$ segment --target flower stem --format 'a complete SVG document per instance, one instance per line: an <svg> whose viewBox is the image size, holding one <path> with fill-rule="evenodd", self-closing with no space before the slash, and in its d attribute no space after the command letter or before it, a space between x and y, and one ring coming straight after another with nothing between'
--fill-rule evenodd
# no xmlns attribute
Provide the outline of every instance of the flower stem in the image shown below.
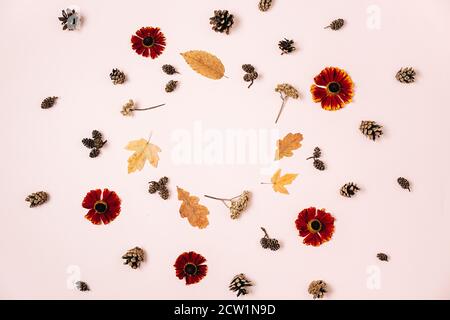
<svg viewBox="0 0 450 320"><path fill-rule="evenodd" d="M166 104L161 104L159 105L158 105L146 108L134 108L133 111L143 111L157 108L165 105Z"/></svg>
<svg viewBox="0 0 450 320"><path fill-rule="evenodd" d="M283 97L281 94L280 92L280 94L282 99L282 104L280 108L279 112L275 121L275 125L277 123L282 112L283 111L286 100L286 97Z"/></svg>
<svg viewBox="0 0 450 320"><path fill-rule="evenodd" d="M227 201L231 201L231 199L220 198L207 195L204 195L205 197L216 200L220 200L228 209L229 207L226 202Z"/></svg>
<svg viewBox="0 0 450 320"><path fill-rule="evenodd" d="M316 159L316 157L312 156L305 159L307 160L312 159Z"/></svg>

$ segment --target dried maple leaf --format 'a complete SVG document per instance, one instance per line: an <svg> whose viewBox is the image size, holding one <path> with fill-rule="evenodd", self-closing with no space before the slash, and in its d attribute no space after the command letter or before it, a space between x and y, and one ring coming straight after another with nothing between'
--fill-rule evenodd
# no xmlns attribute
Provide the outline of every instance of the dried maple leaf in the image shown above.
<svg viewBox="0 0 450 320"><path fill-rule="evenodd" d="M207 52L198 50L192 50L181 54L185 60L193 70L202 75L211 79L215 80L220 79L224 76L225 68L221 61L215 56Z"/></svg>
<svg viewBox="0 0 450 320"><path fill-rule="evenodd" d="M195 227L202 229L207 227L209 223L207 215L209 214L208 208L204 206L199 203L199 198L195 196L191 196L189 192L186 191L181 188L177 187L178 196L178 200L182 201L179 211L182 218L187 218L190 224Z"/></svg>
<svg viewBox="0 0 450 320"><path fill-rule="evenodd" d="M301 133L297 133L293 134L292 133L288 133L284 138L277 141L277 148L275 158L275 160L279 160L283 158L284 157L290 157L293 155L292 151L297 149L301 147L301 143L300 143L303 139L303 137Z"/></svg>
<svg viewBox="0 0 450 320"><path fill-rule="evenodd" d="M147 159L152 166L157 167L159 159L158 152L162 151L158 146L151 143L147 140L143 139L138 140L134 140L129 142L125 148L131 151L136 151L128 158L128 173L131 173L137 170L142 170Z"/></svg>
<svg viewBox="0 0 450 320"><path fill-rule="evenodd" d="M295 179L298 175L299 174L286 174L280 177L281 169L278 169L272 177L271 180L273 189L275 192L279 192L285 194L289 194L288 190L285 187L285 185L291 184Z"/></svg>

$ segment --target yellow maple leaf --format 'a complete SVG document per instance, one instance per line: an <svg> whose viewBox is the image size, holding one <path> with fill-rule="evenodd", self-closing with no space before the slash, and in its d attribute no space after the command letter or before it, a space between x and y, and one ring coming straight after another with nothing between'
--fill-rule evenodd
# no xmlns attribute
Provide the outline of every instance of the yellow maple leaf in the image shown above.
<svg viewBox="0 0 450 320"><path fill-rule="evenodd" d="M191 196L189 192L186 191L181 188L177 187L178 199L182 201L179 211L182 218L187 218L189 222L192 226L197 227L201 229L205 228L209 225L208 216L209 212L207 208L199 203L199 198L195 196Z"/></svg>
<svg viewBox="0 0 450 320"><path fill-rule="evenodd" d="M293 155L292 151L297 149L301 147L301 143L300 143L303 139L303 137L301 133L297 133L293 134L292 133L288 133L283 139L279 139L277 142L277 148L275 158L275 160L279 160L283 158L284 157L290 157Z"/></svg>
<svg viewBox="0 0 450 320"><path fill-rule="evenodd" d="M292 183L298 175L299 174L293 174L289 173L284 175L280 177L281 169L278 169L272 177L271 180L273 189L275 192L279 192L285 194L289 194L288 190L285 187L285 185L288 185Z"/></svg>
<svg viewBox="0 0 450 320"><path fill-rule="evenodd" d="M151 143L147 140L143 139L135 140L129 142L125 148L131 151L136 151L128 158L128 173L131 173L137 170L141 171L144 166L146 159L153 167L157 167L159 159L158 152L161 152L161 150L158 146Z"/></svg>

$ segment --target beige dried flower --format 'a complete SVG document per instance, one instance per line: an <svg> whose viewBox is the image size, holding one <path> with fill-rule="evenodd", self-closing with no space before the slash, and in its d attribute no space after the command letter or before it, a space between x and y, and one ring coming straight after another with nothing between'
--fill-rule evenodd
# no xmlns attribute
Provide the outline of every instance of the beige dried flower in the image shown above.
<svg viewBox="0 0 450 320"><path fill-rule="evenodd" d="M248 191L244 191L239 195L235 197L227 199L228 198L219 198L207 195L205 195L205 197L217 200L220 200L226 207L230 209L230 217L233 219L237 219L246 208L247 208L250 197L250 192Z"/></svg>
<svg viewBox="0 0 450 320"><path fill-rule="evenodd" d="M160 107L165 105L166 104L162 104L146 108L137 108L133 100L131 99L129 99L127 103L123 105L121 112L124 116L129 116L133 115L133 111L141 111L148 110Z"/></svg>
<svg viewBox="0 0 450 320"><path fill-rule="evenodd" d="M280 93L280 96L282 100L282 104L280 108L279 112L275 121L276 124L284 108L285 103L289 97L294 99L298 99L299 98L299 94L298 90L291 85L286 83L282 83L284 84L278 84L275 89L275 91Z"/></svg>
<svg viewBox="0 0 450 320"><path fill-rule="evenodd" d="M312 294L314 299L321 298L323 298L324 295L327 291L327 285L324 281L320 280L316 280L311 282L308 289L308 293Z"/></svg>

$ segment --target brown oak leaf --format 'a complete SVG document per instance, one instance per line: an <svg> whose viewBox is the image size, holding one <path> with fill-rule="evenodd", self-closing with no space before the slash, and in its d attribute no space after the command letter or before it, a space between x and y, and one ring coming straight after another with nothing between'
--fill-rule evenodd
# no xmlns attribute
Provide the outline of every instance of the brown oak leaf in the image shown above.
<svg viewBox="0 0 450 320"><path fill-rule="evenodd" d="M187 218L189 222L193 227L197 227L201 229L206 228L209 223L207 215L209 214L208 208L204 206L199 203L199 198L195 196L191 196L189 192L186 191L181 188L177 187L178 196L178 200L182 201L179 211L182 218Z"/></svg>
<svg viewBox="0 0 450 320"><path fill-rule="evenodd" d="M275 158L275 160L279 160L283 158L284 157L290 157L293 155L292 151L297 149L301 147L301 143L300 143L303 139L303 137L301 133L288 133L283 139L279 139L277 142L277 148Z"/></svg>

